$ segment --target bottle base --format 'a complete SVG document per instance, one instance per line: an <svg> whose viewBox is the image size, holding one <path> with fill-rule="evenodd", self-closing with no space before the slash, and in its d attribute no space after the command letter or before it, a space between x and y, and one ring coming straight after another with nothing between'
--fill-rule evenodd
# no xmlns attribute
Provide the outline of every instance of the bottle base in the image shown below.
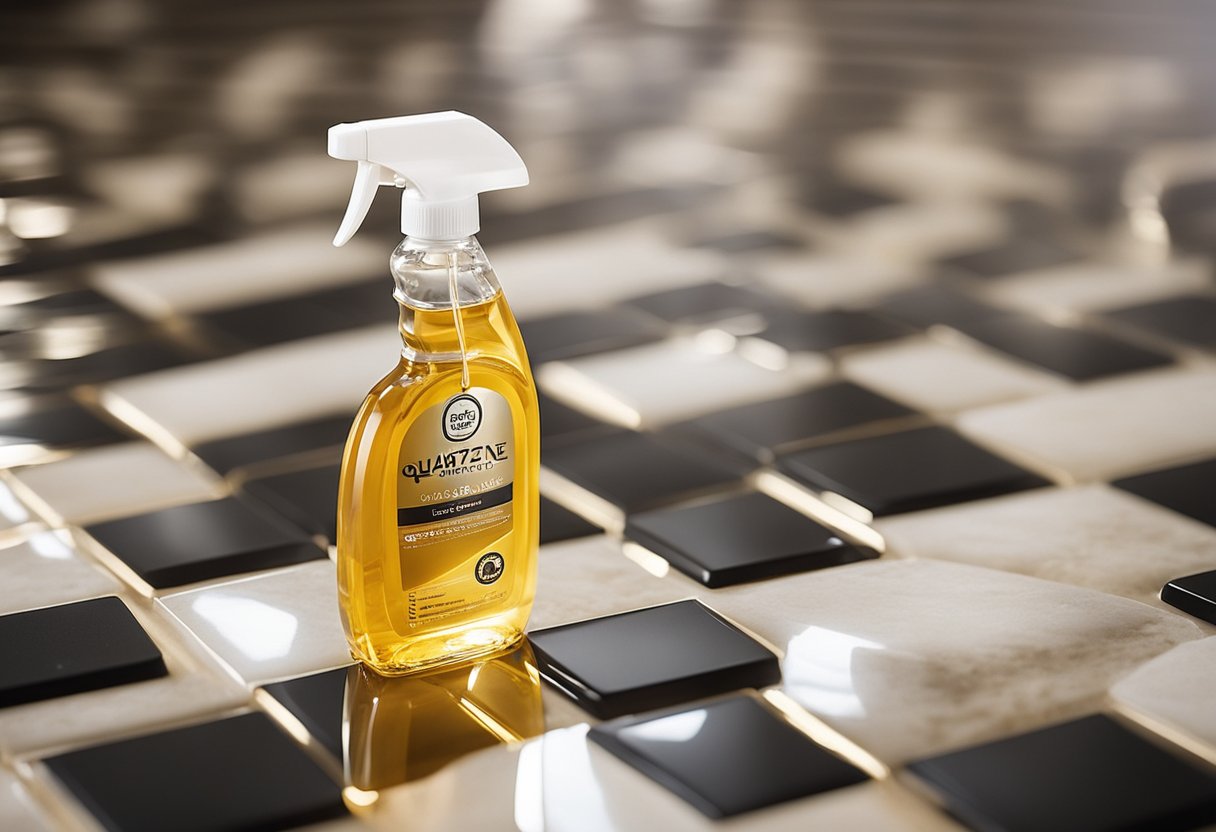
<svg viewBox="0 0 1216 832"><path fill-rule="evenodd" d="M464 629L454 633L439 634L409 641L389 650L365 653L356 648L351 651L351 656L381 676L402 676L420 673L447 666L489 657L510 650L523 639L524 633L517 628L502 626L486 626Z"/></svg>

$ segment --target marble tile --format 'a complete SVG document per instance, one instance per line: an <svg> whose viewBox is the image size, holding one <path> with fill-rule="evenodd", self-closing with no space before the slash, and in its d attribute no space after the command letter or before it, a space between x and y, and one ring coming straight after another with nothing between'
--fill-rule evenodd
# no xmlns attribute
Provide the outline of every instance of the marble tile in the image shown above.
<svg viewBox="0 0 1216 832"><path fill-rule="evenodd" d="M1061 469L1079 480L1113 478L1216 452L1216 370L1170 369L1095 384L1026 401L981 408L964 413L956 423L963 432L993 447L1007 448L1041 464Z"/></svg>
<svg viewBox="0 0 1216 832"><path fill-rule="evenodd" d="M0 828L24 832L42 832L53 828L51 821L42 815L24 786L11 772L0 769Z"/></svg>
<svg viewBox="0 0 1216 832"><path fill-rule="evenodd" d="M338 599L334 564L327 560L295 566L249 578L164 596L156 602L183 624L248 684L254 685L349 664L350 655L338 615Z"/></svg>
<svg viewBox="0 0 1216 832"><path fill-rule="evenodd" d="M18 484L33 494L31 502L43 504L50 519L78 524L95 522L183 504L214 499L224 494L223 481L201 466L177 462L149 442L134 442L84 451L62 460L35 467L18 470L14 475Z"/></svg>
<svg viewBox="0 0 1216 832"><path fill-rule="evenodd" d="M536 601L529 623L529 629L537 629L569 623L593 617L690 598L698 594L698 584L674 573L658 578L624 555L620 542L603 535L543 546L540 550Z"/></svg>
<svg viewBox="0 0 1216 832"><path fill-rule="evenodd" d="M0 584L6 588L0 596L0 615L118 593L123 585L101 566L77 552L57 533L45 531L35 534L14 545L0 549Z"/></svg>
<svg viewBox="0 0 1216 832"><path fill-rule="evenodd" d="M0 753L15 756L39 755L142 732L242 706L249 700L249 691L214 660L192 635L182 631L167 615L134 601L127 606L160 649L169 675L161 678L0 709Z"/></svg>
<svg viewBox="0 0 1216 832"><path fill-rule="evenodd" d="M386 271L387 251L369 238L355 239L340 249L332 247L333 229L329 224L308 223L232 242L124 261L110 261L95 266L93 282L97 288L145 316L156 318L175 313L197 313L360 280Z"/></svg>
<svg viewBox="0 0 1216 832"><path fill-rule="evenodd" d="M673 340L653 345L545 365L537 372L538 381L549 395L585 410L591 410L628 427L651 426L694 416L706 411L787 394L826 378L830 371L830 362L823 356L808 354L774 356L775 363L764 367L733 350L734 339L724 333L706 333L711 337Z"/></svg>
<svg viewBox="0 0 1216 832"><path fill-rule="evenodd" d="M875 525L887 542L889 552L906 557L947 560L1008 571L1099 590L1154 604L1162 585L1171 578L1216 568L1216 530L1102 484L1065 489L1046 489L878 520Z"/></svg>
<svg viewBox="0 0 1216 832"><path fill-rule="evenodd" d="M982 291L987 297L999 303L1034 311L1064 310L1069 311L1087 311L1114 308L1159 298L1205 285L1208 281L1208 265L1199 259L1194 258L1161 265L1136 265L1082 261L1033 270L1006 277Z"/></svg>
<svg viewBox="0 0 1216 832"><path fill-rule="evenodd" d="M723 614L784 649L784 688L792 698L889 765L1013 733L1097 709L1112 682L1144 661L1201 634L1197 627L1177 615L1098 592L973 566L928 561L871 561L816 573L714 591L710 603Z"/></svg>
<svg viewBox="0 0 1216 832"><path fill-rule="evenodd" d="M1146 663L1120 680L1111 689L1110 694L1115 704L1189 737L1198 739L1216 754L1216 710L1212 706L1212 692L1216 687L1216 636L1180 645Z"/></svg>
<svg viewBox="0 0 1216 832"><path fill-rule="evenodd" d="M221 437L236 435L330 415L346 408L353 414L372 385L394 366L401 344L395 327L370 327L272 347L193 366L143 376L111 384L103 391L104 404L138 420L149 419L179 442L190 445Z"/></svg>
<svg viewBox="0 0 1216 832"><path fill-rule="evenodd" d="M1056 377L1007 359L995 353L922 338L855 352L841 358L841 372L848 378L916 409L941 412L948 412L1038 395L1062 389L1067 385Z"/></svg>

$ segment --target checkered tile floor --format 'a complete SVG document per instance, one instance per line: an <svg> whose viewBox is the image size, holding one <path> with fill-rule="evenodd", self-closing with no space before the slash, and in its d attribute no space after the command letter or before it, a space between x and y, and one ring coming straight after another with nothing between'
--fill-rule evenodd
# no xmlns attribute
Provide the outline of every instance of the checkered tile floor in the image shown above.
<svg viewBox="0 0 1216 832"><path fill-rule="evenodd" d="M266 164L235 169L224 210L129 212L139 186L190 173L162 151L116 154L74 172L0 182L0 193L35 223L81 177L103 196L78 210L74 233L18 241L0 283L0 827L46 829L706 829L729 817L746 829L1036 830L1193 829L1216 821L1216 291L1205 251L1118 255L1129 239L1076 219L1057 223L1068 165L891 130L860 130L840 140L830 184L808 196L759 193L742 151L639 124L617 133L618 152L686 159L641 186L563 181L558 158L534 146L534 202L492 204L483 238L524 332L542 397L542 545L530 643L494 660L413 679L383 680L352 666L338 620L332 546L338 463L350 418L368 387L394 363L399 346L384 260L393 238L372 233L339 251L329 245L346 181L315 149L277 140ZM262 56L290 66L309 44L258 43ZM2 142L46 139L33 122L0 127ZM257 131L255 109L232 103L233 130ZM316 174L295 201L273 197L288 181ZM1180 198L1169 220L1182 230L1199 209ZM709 192L701 190L706 157L724 170ZM566 150L594 152L584 136Z"/></svg>

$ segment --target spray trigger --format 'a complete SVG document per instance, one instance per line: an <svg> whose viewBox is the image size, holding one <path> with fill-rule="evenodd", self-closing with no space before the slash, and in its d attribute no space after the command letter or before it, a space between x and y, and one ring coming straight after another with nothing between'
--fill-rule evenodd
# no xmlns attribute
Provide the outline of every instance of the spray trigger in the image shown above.
<svg viewBox="0 0 1216 832"><path fill-rule="evenodd" d="M357 161L357 172L348 207L333 242L333 246L342 246L354 235L361 225L369 210L379 187L385 185L404 187L405 183L400 176L393 171L373 162L361 160Z"/></svg>

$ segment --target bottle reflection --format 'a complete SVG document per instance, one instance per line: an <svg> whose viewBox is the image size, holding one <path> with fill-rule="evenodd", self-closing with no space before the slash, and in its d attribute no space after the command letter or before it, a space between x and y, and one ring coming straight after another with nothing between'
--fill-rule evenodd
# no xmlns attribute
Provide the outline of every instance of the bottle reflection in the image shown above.
<svg viewBox="0 0 1216 832"><path fill-rule="evenodd" d="M359 664L351 668L347 677L344 707L344 771L347 785L368 793L430 775L458 757L499 743L519 741L543 733L544 724L539 675L530 645L525 641L511 652L425 674L401 677L383 677Z"/></svg>

